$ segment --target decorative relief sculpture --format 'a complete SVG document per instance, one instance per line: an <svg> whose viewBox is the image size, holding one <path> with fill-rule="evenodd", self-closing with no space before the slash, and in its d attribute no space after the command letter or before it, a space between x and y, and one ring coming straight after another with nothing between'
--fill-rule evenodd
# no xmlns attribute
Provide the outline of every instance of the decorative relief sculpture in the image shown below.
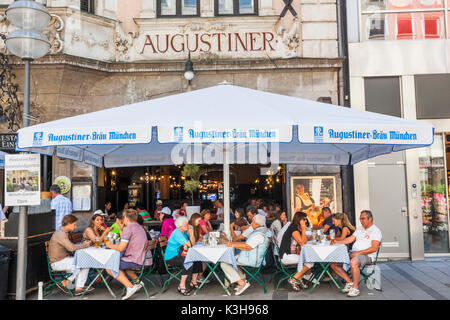
<svg viewBox="0 0 450 320"><path fill-rule="evenodd" d="M298 50L301 44L300 31L300 23L298 17L293 18L293 23L290 29L288 31L282 24L277 30L277 35L282 38L282 42L285 46L285 53L288 57L297 56L299 55Z"/></svg>
<svg viewBox="0 0 450 320"><path fill-rule="evenodd" d="M127 35L118 24L115 30L114 37L115 55L116 61L129 61L130 57L129 53L134 44L134 40L139 37L139 32L129 32Z"/></svg>

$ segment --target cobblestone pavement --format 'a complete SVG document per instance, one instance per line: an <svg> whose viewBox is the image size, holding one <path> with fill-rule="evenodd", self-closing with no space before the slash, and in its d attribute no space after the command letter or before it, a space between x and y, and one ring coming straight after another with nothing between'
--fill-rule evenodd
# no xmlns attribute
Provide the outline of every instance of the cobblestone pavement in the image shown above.
<svg viewBox="0 0 450 320"><path fill-rule="evenodd" d="M197 296L186 297L179 294L176 289L177 283L173 282L165 293L160 294L161 286L157 285L158 291L155 291L148 283L147 287L152 295L151 300L200 300L204 299L225 300L253 300L257 301L264 300L340 300L344 299L367 300L409 300L413 299L430 300L450 300L450 258L428 258L423 261L400 261L380 262L382 291L368 290L364 284L360 285L361 294L355 298L349 298L339 292L332 282L326 282L319 284L311 295L309 291L299 292L294 292L286 282L280 286L278 293L274 291L277 281L270 281L273 274L265 274L268 293L264 294L261 286L253 282L251 286L242 296L227 296L218 283L213 281L202 288ZM108 300L112 298L105 286L101 285L82 299L95 300ZM55 289L43 298L51 300L65 300L69 299L78 300L82 298L78 297L72 298L62 293L59 289ZM110 283L112 289L119 299L122 286L114 280ZM130 299L135 300L147 299L143 290L141 290ZM37 300L37 292L32 292L26 299ZM161 279L159 275L151 275L156 284ZM168 279L163 275L162 280Z"/></svg>

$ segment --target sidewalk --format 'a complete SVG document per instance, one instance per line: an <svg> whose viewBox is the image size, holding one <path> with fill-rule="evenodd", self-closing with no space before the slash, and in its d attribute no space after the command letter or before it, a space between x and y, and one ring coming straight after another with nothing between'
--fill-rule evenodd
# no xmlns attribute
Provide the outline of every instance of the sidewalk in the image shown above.
<svg viewBox="0 0 450 320"><path fill-rule="evenodd" d="M150 294L155 294L150 300L201 300L205 299L236 300L336 300L352 299L357 300L409 300L413 299L436 300L450 300L450 258L428 258L424 261L413 262L409 261L383 262L379 263L381 270L383 291L368 290L364 284L360 285L361 294L355 298L349 298L339 292L332 282L320 283L312 294L308 292L294 292L286 282L280 286L278 292L274 292L276 282L269 283L270 275L266 275L267 294L263 293L262 287L256 283L252 283L251 287L241 296L227 296L218 283L214 282L205 285L199 292L197 296L186 297L179 294L176 289L177 284L173 281L168 290L164 294L160 293L160 285L156 294L149 283L146 288L150 290ZM89 300L109 300L113 298L104 286L100 286L83 298ZM44 298L50 300L79 300L79 297L71 298L67 295L62 294L59 289L55 289ZM119 300L122 286L114 280L110 285ZM144 290L141 290L129 300L139 300L146 299ZM27 297L26 299L37 300L37 291ZM155 275L151 277L157 285L159 276Z"/></svg>

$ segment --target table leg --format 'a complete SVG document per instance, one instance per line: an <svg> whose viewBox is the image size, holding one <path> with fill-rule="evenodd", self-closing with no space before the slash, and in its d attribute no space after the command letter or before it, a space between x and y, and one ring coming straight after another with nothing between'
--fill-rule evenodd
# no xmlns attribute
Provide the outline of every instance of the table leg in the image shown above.
<svg viewBox="0 0 450 320"><path fill-rule="evenodd" d="M319 263L323 270L319 276L316 280L318 281L316 282L315 282L313 286L310 290L310 293L312 293L322 278L325 273L326 273L328 268L330 264L331 263L327 263L327 265L325 266L321 263Z"/></svg>
<svg viewBox="0 0 450 320"><path fill-rule="evenodd" d="M99 278L100 274L97 274L97 275L91 283L90 283L81 296L81 298L83 298L85 294L88 290L95 282L98 278ZM98 270L97 271L98 273Z"/></svg>
<svg viewBox="0 0 450 320"><path fill-rule="evenodd" d="M99 271L97 270L102 279L108 290L115 300L116 298L116 297L114 293L112 291L110 287L107 282L102 273L103 271L104 270Z"/></svg>
<svg viewBox="0 0 450 320"><path fill-rule="evenodd" d="M195 292L194 293L195 296L197 293L203 286L211 275L214 274L214 275L221 285L224 290L229 296L231 295L230 293L218 276L215 272L215 270L219 264L220 263L215 264L213 268L211 267L209 263L206 263L207 266L210 270L210 272L205 279L200 285L198 289L197 288Z"/></svg>

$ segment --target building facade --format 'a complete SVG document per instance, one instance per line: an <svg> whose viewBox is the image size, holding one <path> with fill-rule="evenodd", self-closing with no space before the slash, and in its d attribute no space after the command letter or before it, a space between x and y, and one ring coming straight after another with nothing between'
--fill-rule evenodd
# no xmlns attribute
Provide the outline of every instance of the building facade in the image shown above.
<svg viewBox="0 0 450 320"><path fill-rule="evenodd" d="M350 96L352 107L432 123L435 127L435 138L432 146L379 157L354 165L355 208L357 215L363 208L371 208L375 216L375 222L383 231L383 257L422 259L426 256L449 255L449 210L448 206L450 153L450 66L449 62L450 52L450 0L351 0L346 3L349 61Z"/></svg>
<svg viewBox="0 0 450 320"><path fill-rule="evenodd" d="M31 82L31 125L71 116L212 86L225 81L244 87L337 104L343 99L342 78L343 59L340 54L338 33L339 19L335 0L318 0L296 1L288 4L281 0L83 0L43 0L53 18L44 32L52 44L48 55L32 63ZM116 171L98 169L86 164L60 158L54 155L49 165L52 170L51 181L60 176L71 177L73 186L80 185L79 197L83 197L82 184L93 185L92 205L79 207L81 212L103 208L102 203L108 196L106 183L110 187ZM287 173L293 175L336 176L336 187L341 188L341 167L294 166L286 168ZM17 96L22 97L23 66L19 60L9 56L19 87ZM193 61L195 76L189 83L183 76L187 58ZM6 34L14 30L5 17L3 8L0 18L0 32ZM79 201L73 189L69 195L73 201ZM5 8L12 0L0 0L0 4ZM0 43L0 49L5 50L4 44ZM8 131L4 124L1 132ZM338 197L343 197L339 190Z"/></svg>

